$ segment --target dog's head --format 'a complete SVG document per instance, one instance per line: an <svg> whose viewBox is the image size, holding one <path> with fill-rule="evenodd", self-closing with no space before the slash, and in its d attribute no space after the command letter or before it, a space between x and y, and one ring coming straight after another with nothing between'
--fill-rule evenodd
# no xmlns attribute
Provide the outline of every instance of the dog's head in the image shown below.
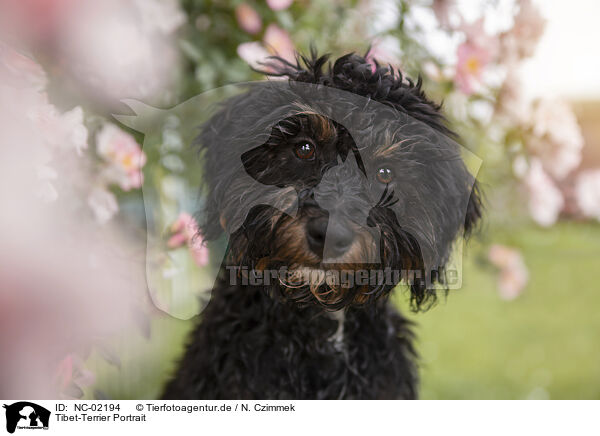
<svg viewBox="0 0 600 436"><path fill-rule="evenodd" d="M222 109L204 125L199 141L204 156L207 193L206 218L201 228L205 238L216 238L223 230L231 234L226 264L240 266L242 271L286 271L266 287L287 298L320 303L334 309L350 304L368 304L387 294L402 278L410 282L412 301L417 307L436 296L429 283L444 280L443 268L459 235L468 234L481 216L481 205L477 185L464 164L454 135L448 128L438 106L424 96L420 81L415 83L389 68L371 65L362 57L350 53L329 64L327 56L301 57L295 66L275 57L268 66L269 74L286 77L290 80L267 82L227 101ZM256 183L249 186L247 175Z"/></svg>

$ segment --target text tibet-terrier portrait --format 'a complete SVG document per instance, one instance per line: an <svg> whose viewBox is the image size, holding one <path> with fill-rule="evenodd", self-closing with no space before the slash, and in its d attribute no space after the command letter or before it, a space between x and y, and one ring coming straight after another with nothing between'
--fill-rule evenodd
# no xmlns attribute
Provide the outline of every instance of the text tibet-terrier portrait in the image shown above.
<svg viewBox="0 0 600 436"><path fill-rule="evenodd" d="M228 235L229 242L209 300L187 342L185 351L163 393L163 399L415 399L418 395L418 358L414 348L411 324L389 301L390 292L399 284L408 287L413 310L429 308L439 292L444 295L455 272L445 269L456 247L481 218L481 202L476 181L467 169L457 137L448 126L439 106L427 98L418 82L403 77L401 73L352 53L333 61L313 53L293 64L276 57L263 67L266 74L284 79L247 84L244 92L225 101L202 127L196 143L202 160L205 199L199 233L206 242Z"/></svg>

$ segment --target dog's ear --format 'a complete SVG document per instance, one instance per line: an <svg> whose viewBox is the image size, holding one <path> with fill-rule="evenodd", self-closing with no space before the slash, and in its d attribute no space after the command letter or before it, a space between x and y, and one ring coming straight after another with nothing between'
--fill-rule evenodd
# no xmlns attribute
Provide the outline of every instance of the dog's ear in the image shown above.
<svg viewBox="0 0 600 436"><path fill-rule="evenodd" d="M475 179L474 182L469 199L466 212L464 226L465 236L469 236L479 223L482 217L483 210L482 197L478 182Z"/></svg>
<svg viewBox="0 0 600 436"><path fill-rule="evenodd" d="M222 103L219 110L201 126L201 131L195 142L199 150L203 173L204 206L198 220L204 240L213 240L219 237L228 225L227 219L223 214L226 204L232 200L230 191L232 182L238 181L246 163L242 158L250 142L255 141L268 140L265 124L269 123L268 111L273 109L267 105L258 106L265 100L259 98L265 87L255 87L244 93L230 98ZM253 176L245 171L244 176ZM259 147L257 153L263 150ZM256 162L261 160L251 159Z"/></svg>

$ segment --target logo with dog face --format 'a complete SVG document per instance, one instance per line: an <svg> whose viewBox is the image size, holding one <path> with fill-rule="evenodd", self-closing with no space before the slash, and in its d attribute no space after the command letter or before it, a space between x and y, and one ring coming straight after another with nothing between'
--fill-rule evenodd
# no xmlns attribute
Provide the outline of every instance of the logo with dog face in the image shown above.
<svg viewBox="0 0 600 436"><path fill-rule="evenodd" d="M278 297L319 304L333 310L350 305L370 304L387 295L398 283L409 287L414 306L425 306L435 300L436 292L461 288L462 241L480 218L481 206L475 176L482 161L454 141L455 136L439 121L435 107L417 101L411 112L403 106L385 104L345 90L309 83L271 81L229 86L199 95L169 110L156 109L136 101L124 101L136 115L116 115L116 120L144 134L144 152L167 170L174 157L181 164L166 177L154 177L165 172L145 169L143 192L147 223L147 282L154 305L176 317L186 319L200 312L197 302L209 300L191 295L189 291L215 282L219 274L229 274L230 281L259 277L265 289L275 282L274 292ZM221 259L221 268L196 273L187 267L190 258L164 249L163 239L179 211L195 211L203 238L216 262ZM353 273L353 285L343 286L341 278L347 272ZM419 101L418 88L409 88L410 97Z"/></svg>
<svg viewBox="0 0 600 436"><path fill-rule="evenodd" d="M14 433L16 429L48 429L51 412L45 408L37 404L30 402L22 401L8 405L4 405L6 417L6 429L10 434Z"/></svg>

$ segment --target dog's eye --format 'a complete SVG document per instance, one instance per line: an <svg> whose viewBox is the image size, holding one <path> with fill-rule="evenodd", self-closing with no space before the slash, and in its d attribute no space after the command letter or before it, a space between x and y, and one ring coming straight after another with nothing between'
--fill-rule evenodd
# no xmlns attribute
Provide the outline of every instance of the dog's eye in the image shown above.
<svg viewBox="0 0 600 436"><path fill-rule="evenodd" d="M377 177L378 181L384 184L388 184L392 182L393 180L393 173L391 169L386 167L382 167L377 170Z"/></svg>
<svg viewBox="0 0 600 436"><path fill-rule="evenodd" d="M310 160L314 158L315 152L315 147L312 143L308 142L302 142L296 145L295 150L296 156L300 159L306 160Z"/></svg>

